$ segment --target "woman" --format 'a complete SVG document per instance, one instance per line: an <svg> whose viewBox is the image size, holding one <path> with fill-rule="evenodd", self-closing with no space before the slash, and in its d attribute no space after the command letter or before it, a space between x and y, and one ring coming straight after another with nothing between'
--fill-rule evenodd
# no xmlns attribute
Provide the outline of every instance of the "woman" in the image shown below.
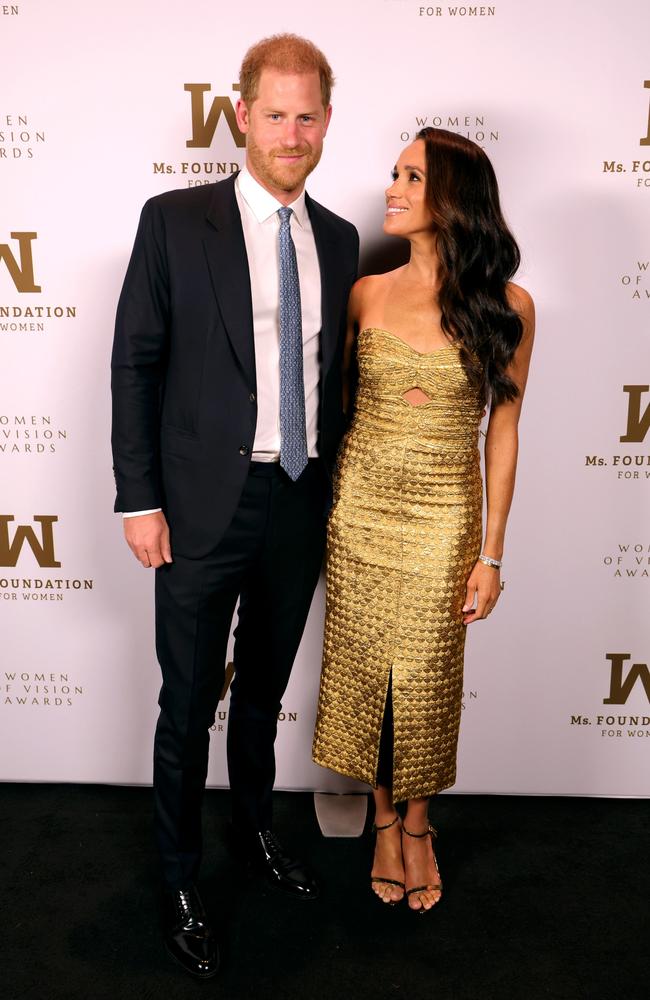
<svg viewBox="0 0 650 1000"><path fill-rule="evenodd" d="M354 416L340 452L328 536L328 573L324 660L313 753L315 762L374 786L376 843L371 885L383 903L395 904L405 897L411 909L424 914L442 898L428 816L429 797L454 784L466 626L487 617L497 604L506 522L514 487L518 442L517 427L533 342L534 312L530 295L509 280L517 270L520 252L501 215L496 177L486 153L474 143L446 130L427 128L402 152L386 195L384 232L410 240L410 262L392 272L359 279L351 293L345 371L356 352L359 380ZM479 423L488 402L490 413L485 448L487 510L485 535L482 531L482 486L478 442ZM403 822L394 805L407 801Z"/></svg>

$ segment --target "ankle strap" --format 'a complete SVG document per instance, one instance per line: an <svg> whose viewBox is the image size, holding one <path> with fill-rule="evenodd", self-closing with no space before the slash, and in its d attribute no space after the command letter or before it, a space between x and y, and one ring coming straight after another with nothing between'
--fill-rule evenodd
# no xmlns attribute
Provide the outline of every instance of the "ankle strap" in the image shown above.
<svg viewBox="0 0 650 1000"><path fill-rule="evenodd" d="M417 839L421 839L430 835L433 837L437 837L437 831L430 823L427 829L422 833L413 833L407 830L403 824L402 827L402 831L408 836Z"/></svg>
<svg viewBox="0 0 650 1000"><path fill-rule="evenodd" d="M373 829L376 831L382 831L390 828L394 826L400 819L399 812L392 821L387 824L383 825L379 825L373 824Z"/></svg>

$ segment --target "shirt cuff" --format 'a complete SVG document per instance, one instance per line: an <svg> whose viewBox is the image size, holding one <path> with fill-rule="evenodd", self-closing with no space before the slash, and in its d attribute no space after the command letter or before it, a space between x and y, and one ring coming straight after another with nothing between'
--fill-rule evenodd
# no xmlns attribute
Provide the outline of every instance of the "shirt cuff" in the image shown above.
<svg viewBox="0 0 650 1000"><path fill-rule="evenodd" d="M162 508L157 508L153 509L131 512L122 512L123 518L128 518L135 517L158 512L161 512Z"/></svg>

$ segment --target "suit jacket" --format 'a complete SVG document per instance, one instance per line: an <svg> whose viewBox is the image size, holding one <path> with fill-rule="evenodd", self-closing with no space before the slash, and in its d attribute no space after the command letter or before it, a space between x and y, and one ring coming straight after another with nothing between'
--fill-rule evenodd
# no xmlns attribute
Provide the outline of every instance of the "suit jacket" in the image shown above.
<svg viewBox="0 0 650 1000"><path fill-rule="evenodd" d="M145 203L119 302L112 359L113 426L112 439L116 493L115 510L124 512L162 507L168 519L176 553L196 558L208 552L219 541L234 515L248 471L257 420L257 396L251 291L245 243L232 177L215 184L164 193ZM308 197L305 201L312 225L320 267L322 292L321 366L318 432L319 454L331 469L345 424L341 398L341 369L347 301L358 268L358 236L354 227Z"/></svg>

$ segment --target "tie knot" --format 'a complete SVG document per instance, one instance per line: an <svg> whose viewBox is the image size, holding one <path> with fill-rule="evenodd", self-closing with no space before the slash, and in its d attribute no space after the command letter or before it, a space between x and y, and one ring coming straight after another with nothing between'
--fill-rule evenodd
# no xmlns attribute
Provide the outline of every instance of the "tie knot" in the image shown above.
<svg viewBox="0 0 650 1000"><path fill-rule="evenodd" d="M278 210L278 214L282 225L288 224L293 211L290 207L282 207Z"/></svg>

